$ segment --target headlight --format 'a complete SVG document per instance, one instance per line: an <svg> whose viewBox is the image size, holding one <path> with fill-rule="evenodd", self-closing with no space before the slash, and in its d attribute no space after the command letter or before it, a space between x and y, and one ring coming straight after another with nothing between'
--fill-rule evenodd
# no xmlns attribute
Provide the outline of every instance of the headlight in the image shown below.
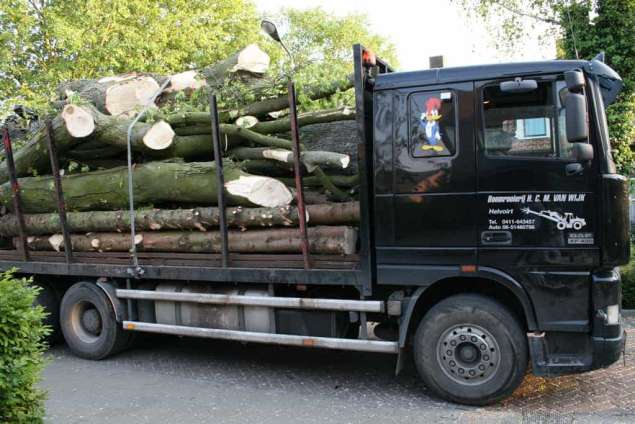
<svg viewBox="0 0 635 424"><path fill-rule="evenodd" d="M619 305L615 304L617 305L611 305L607 307L607 311L606 322L607 325L615 325L619 323L620 311Z"/></svg>

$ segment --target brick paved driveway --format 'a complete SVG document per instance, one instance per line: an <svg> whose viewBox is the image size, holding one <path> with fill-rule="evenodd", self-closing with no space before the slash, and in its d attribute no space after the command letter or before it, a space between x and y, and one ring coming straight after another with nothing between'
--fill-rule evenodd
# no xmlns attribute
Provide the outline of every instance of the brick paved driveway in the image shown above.
<svg viewBox="0 0 635 424"><path fill-rule="evenodd" d="M465 407L441 401L431 396L410 366L398 377L394 377L394 359L386 355L259 346L196 339L154 338L143 346L101 362L86 361L74 357L61 345L49 352L51 362L44 374L43 386L49 390L47 405L47 422L73 423L88 422L172 423L208 422L221 423L345 423L372 422L376 423L481 422L554 422L558 423L587 422L635 422L635 327L627 343L626 368L621 361L608 369L585 374L548 379L529 376L511 398L501 404L484 408Z"/></svg>

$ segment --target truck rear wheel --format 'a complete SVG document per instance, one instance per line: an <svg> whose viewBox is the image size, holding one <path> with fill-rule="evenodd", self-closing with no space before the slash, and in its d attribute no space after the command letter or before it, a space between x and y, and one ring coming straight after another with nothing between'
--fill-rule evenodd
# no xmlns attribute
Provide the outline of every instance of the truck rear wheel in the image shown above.
<svg viewBox="0 0 635 424"><path fill-rule="evenodd" d="M69 347L74 354L87 359L100 360L125 348L129 340L129 333L124 331L117 322L111 302L102 289L94 284L81 282L70 287L64 296L61 304L60 319L63 335Z"/></svg>
<svg viewBox="0 0 635 424"><path fill-rule="evenodd" d="M427 312L421 321L415 334L414 347L415 362L419 373L427 386L441 397L455 402L473 405L485 405L501 399L511 394L520 384L524 377L528 362L528 350L525 335L517 319L507 308L495 301L484 296L472 294L465 294L450 297L438 303Z"/></svg>

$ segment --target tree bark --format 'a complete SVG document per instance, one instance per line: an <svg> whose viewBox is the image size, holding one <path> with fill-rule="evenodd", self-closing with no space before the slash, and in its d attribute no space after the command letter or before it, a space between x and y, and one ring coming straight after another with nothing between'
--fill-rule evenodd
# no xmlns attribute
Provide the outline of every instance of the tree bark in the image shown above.
<svg viewBox="0 0 635 424"><path fill-rule="evenodd" d="M57 88L59 98L65 100L69 98L70 92L73 92L96 107L100 112L111 115L129 114L139 108L146 106L159 89L166 78L170 79L170 84L159 102L164 103L170 100L173 93L184 91L193 91L205 86L216 88L221 86L230 79L239 80L254 89L266 84L261 77L269 68L269 58L267 54L258 48L255 44L251 44L242 50L217 63L198 70L187 71L168 76L131 73L122 75L106 77L94 80L79 80L62 83Z"/></svg>
<svg viewBox="0 0 635 424"><path fill-rule="evenodd" d="M324 123L338 121L355 120L355 111L347 107L342 108L315 111L299 114L298 119L299 126L303 126L320 123ZM259 133L267 134L286 133L290 131L291 122L289 117L285 117L276 120L259 122L249 129Z"/></svg>
<svg viewBox="0 0 635 424"><path fill-rule="evenodd" d="M134 166L133 171L135 205L140 206L173 204L178 205L215 205L217 200L217 188L214 164L209 162L176 163L170 162L152 162ZM69 211L112 210L122 209L128 207L127 167L63 176L62 183L66 205ZM249 175L227 162L224 168L226 181L225 188L228 204L235 205L275 207L288 205L292 200L292 195L283 183L270 177ZM19 180L21 189L22 207L25 213L35 213L52 212L56 210L56 197L51 195L53 188L53 181L51 177L43 178L23 178ZM11 210L11 189L9 183L0 186L0 203Z"/></svg>
<svg viewBox="0 0 635 424"><path fill-rule="evenodd" d="M135 242L137 250L147 252L186 252L193 253L220 252L220 232L183 232L171 231L169 232L144 232L137 234ZM228 231L229 251L239 253L300 253L302 241L300 233L297 229L267 229L267 230L242 231ZM316 254L354 254L357 236L354 228L343 226L320 226L308 228L310 251ZM91 233L84 235L71 235L72 250L79 252L128 252L131 246L130 234L118 233ZM59 234L49 236L28 236L27 247L31 250L41 251L62 250L63 244ZM14 243L19 243L16 237Z"/></svg>
<svg viewBox="0 0 635 424"><path fill-rule="evenodd" d="M50 172L50 161L46 139L46 127L42 124L36 131L28 135L28 140L21 148L14 151L14 158L17 177L24 177L32 175L43 174ZM62 154L68 150L82 144L86 140L73 138L69 133L66 127L64 119L59 115L51 120L53 133L52 134L59 154ZM9 176L6 160L3 160L0 166L0 183L8 182Z"/></svg>
<svg viewBox="0 0 635 424"><path fill-rule="evenodd" d="M205 231L218 228L220 211L217 207L200 207L192 209L140 209L135 212L135 226L138 231L159 231L184 230ZM288 205L274 208L261 208L231 207L226 209L226 221L228 226L241 229L263 227L295 227L300 222L297 207ZM130 215L126 209L116 211L103 211L71 212L67 213L68 230L73 233L106 232L128 232L130 228ZM306 205L308 225L330 225L357 224L359 220L359 204L355 202ZM62 232L58 213L47 213L45 214L28 214L24 216L26 230L28 235L44 235ZM0 217L0 236L18 236L18 223L15 215L11 214Z"/></svg>
<svg viewBox="0 0 635 424"><path fill-rule="evenodd" d="M133 73L131 74L107 77L96 80L81 80L66 82L58 86L58 94L61 99L68 99L71 91L94 106L102 113L112 115L128 114L140 107L145 107L161 87L153 76Z"/></svg>
<svg viewBox="0 0 635 424"><path fill-rule="evenodd" d="M355 112L351 109L347 107L343 108L313 111L303 113L298 116L298 122L299 126L303 126L321 123L326 123L338 121L346 121L355 119ZM288 133L290 130L290 117L284 117L279 119L268 121L260 121L251 126L239 126L261 134L273 134ZM179 135L207 134L211 133L211 126L207 123L199 123L200 116L195 115L191 115L193 124L189 126L175 126L174 131ZM181 125L186 125L185 119L179 120L174 119L174 123Z"/></svg>
<svg viewBox="0 0 635 424"><path fill-rule="evenodd" d="M353 175L328 175L328 177L335 186L343 188L352 188L359 185L359 174ZM310 175L312 176L304 176L302 180L305 187L323 187L323 180L318 176ZM295 187L295 182L293 178L285 177L278 177L278 179L291 187ZM244 170L248 172L253 172L246 169Z"/></svg>
<svg viewBox="0 0 635 424"><path fill-rule="evenodd" d="M288 108L289 106L288 96L287 95L253 102L236 109L223 111L219 113L220 120L225 123L232 122L242 116L253 116L259 118L267 117L267 114ZM328 85L324 86L307 87L304 91L307 97L314 100L329 97L340 91L345 91L353 87L353 82L352 75L343 80L335 81ZM210 114L207 112L188 112L174 114L163 117L168 123L174 127L183 126L192 126L196 124L200 124L207 125L210 121Z"/></svg>
<svg viewBox="0 0 635 424"><path fill-rule="evenodd" d="M317 167L321 167L333 169L344 169L348 167L350 159L347 155L332 152L318 151L304 151L300 153L300 160L305 166L308 172L313 172ZM260 147L260 148L239 147L228 152L229 156L233 157L240 160L246 160L253 159L257 160L261 159L272 160L288 164L294 164L293 153L291 150L275 148Z"/></svg>

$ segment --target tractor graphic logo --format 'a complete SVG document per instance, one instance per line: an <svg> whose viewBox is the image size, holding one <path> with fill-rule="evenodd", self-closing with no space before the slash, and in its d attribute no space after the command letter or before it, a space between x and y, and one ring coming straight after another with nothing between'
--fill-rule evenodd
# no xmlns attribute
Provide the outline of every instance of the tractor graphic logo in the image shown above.
<svg viewBox="0 0 635 424"><path fill-rule="evenodd" d="M558 230L562 230L569 229L579 230L583 228L586 224L586 220L582 218L576 217L570 212L565 212L563 215L555 211L546 210L539 212L534 211L529 208L525 208L521 211L526 214L532 214L546 219L555 222Z"/></svg>

